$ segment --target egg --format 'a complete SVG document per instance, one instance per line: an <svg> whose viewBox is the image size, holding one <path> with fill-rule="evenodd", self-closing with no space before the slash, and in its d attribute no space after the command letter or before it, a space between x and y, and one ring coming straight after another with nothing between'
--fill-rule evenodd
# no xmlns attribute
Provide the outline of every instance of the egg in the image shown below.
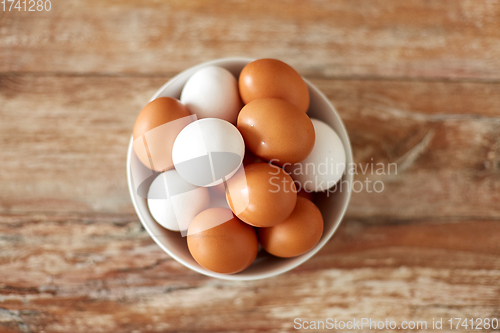
<svg viewBox="0 0 500 333"><path fill-rule="evenodd" d="M240 73L238 84L241 97L245 104L257 99L268 98L277 98L285 100L294 105L302 112L307 112L310 98L308 88L304 80L292 67L281 61L274 59L260 59L247 64Z"/></svg>
<svg viewBox="0 0 500 333"><path fill-rule="evenodd" d="M242 162L245 151L245 146L244 141L240 133L236 127L230 123L224 120L215 118L204 118L196 121L188 125L180 132L175 140L172 151L172 158L176 169L183 178L194 185L201 186L215 186L230 178L235 173Z"/></svg>
<svg viewBox="0 0 500 333"><path fill-rule="evenodd" d="M189 251L195 260L202 266L214 272L229 274L233 274L241 271L248 267L255 260L258 250L258 242L255 229L237 219L229 209L223 208L210 208L197 215L190 225L187 236L187 243Z"/></svg>
<svg viewBox="0 0 500 333"><path fill-rule="evenodd" d="M298 256L307 252L313 248L319 241L323 232L323 219L320 211L310 200L298 196L296 205L290 216L282 224L267 228L258 228L258 234L260 243L265 250L271 254L280 257L286 258Z"/></svg>
<svg viewBox="0 0 500 333"><path fill-rule="evenodd" d="M297 198L296 189L292 179L282 168L266 163L254 163L248 165L241 169L231 178L227 181L226 198L231 209L238 218L250 225L257 227L267 227L276 225L282 222L290 215L294 208Z"/></svg>
<svg viewBox="0 0 500 333"><path fill-rule="evenodd" d="M287 163L291 164L299 162L307 157L313 149L315 138L314 128L312 123L307 114L301 111L292 104L284 100L273 98L266 98L254 100L244 106L240 112L237 123L238 130L240 131L249 150L259 157L265 160L282 165Z"/></svg>
<svg viewBox="0 0 500 333"><path fill-rule="evenodd" d="M341 140L332 128L322 121L315 119L311 119L314 129L316 139L311 153L301 162L285 166L285 169L289 172L293 179L299 183L304 190L308 191L314 191L318 192L327 190L334 186L341 178L346 167L346 154Z"/></svg>
<svg viewBox="0 0 500 333"><path fill-rule="evenodd" d="M183 128L194 120L189 111L181 102L173 98L167 97L161 97L150 102L143 108L136 120L133 130L133 145L134 151L141 162L149 168L155 171L164 171L173 168L172 156L171 158L173 144L176 137Z"/></svg>
<svg viewBox="0 0 500 333"><path fill-rule="evenodd" d="M169 230L186 232L192 220L202 211L208 208L210 203L210 197L208 189L203 187L197 187L183 180L174 168L158 175L151 184L148 191L147 202L149 210L155 221L163 227Z"/></svg>
<svg viewBox="0 0 500 333"><path fill-rule="evenodd" d="M189 110L200 118L220 118L235 124L238 113L242 106L242 103L239 94L237 79L227 70L223 68L215 66L209 66L199 70L189 78L183 88L180 98L181 102L185 104Z"/></svg>

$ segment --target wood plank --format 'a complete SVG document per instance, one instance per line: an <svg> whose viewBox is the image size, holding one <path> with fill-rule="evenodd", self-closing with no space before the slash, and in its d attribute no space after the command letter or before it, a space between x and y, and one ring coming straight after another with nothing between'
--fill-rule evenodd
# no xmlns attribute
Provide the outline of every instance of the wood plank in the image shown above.
<svg viewBox="0 0 500 333"><path fill-rule="evenodd" d="M170 75L202 61L227 56L272 57L284 60L309 77L394 77L499 80L500 76L500 4L494 1L482 0L445 0L431 3L425 0L329 1L270 1L261 0L249 2L233 1L222 4L218 1L177 1L135 0L121 1L74 0L53 3L51 12L4 12L0 17L0 72L106 73L111 74Z"/></svg>
<svg viewBox="0 0 500 333"><path fill-rule="evenodd" d="M497 240L500 224L490 220L468 220L437 223L431 219L409 224L396 224L390 220L374 225L370 219L347 219L332 240L313 258L298 268L275 278L248 282L233 282L211 279L185 268L166 255L153 243L132 214L36 214L4 214L0 216L0 269L2 277L0 281L0 330L44 332L129 332L135 330L143 332L214 331L276 332L293 328L295 318L306 320L324 320L328 318L347 320L369 316L375 320L426 320L430 323L432 318L473 317L498 317L500 293L500 244Z"/></svg>
<svg viewBox="0 0 500 333"><path fill-rule="evenodd" d="M398 163L398 175L377 176L367 175L370 181L382 180L386 189L381 193L363 191L354 194L349 212L350 216L392 216L402 218L415 218L429 216L456 216L499 217L500 153L498 139L500 119L500 84L462 83L446 84L430 82L407 82L400 84L392 82L320 80L314 81L329 97L337 107L348 128L355 153L355 160L363 168L378 163ZM3 162L0 178L0 209L4 212L38 211L113 212L132 212L125 179L125 161L127 144L136 115L152 93L168 78L125 78L5 76L0 79L0 158ZM358 168L357 180L364 181L367 176ZM405 104L406 100L425 100L414 104Z"/></svg>
<svg viewBox="0 0 500 333"><path fill-rule="evenodd" d="M351 139L358 173L356 179L362 182L381 180L385 185L383 193L370 193L364 190L354 195L349 212L358 216L371 217L395 215L401 217L424 216L467 216L498 217L500 211L494 201L499 202L500 178L500 92L496 84L422 82L339 81L319 80L314 81L337 107L348 129ZM377 163L384 163L386 174L377 176ZM387 175L390 163L397 163L397 174ZM368 166L368 174L364 175L362 170ZM372 165L375 175L371 175Z"/></svg>
<svg viewBox="0 0 500 333"><path fill-rule="evenodd" d="M411 219L434 217L467 217L500 218L500 144L498 140L500 131L500 84L470 83L406 82L351 80L313 80L328 96L337 107L347 127L352 141L356 162L365 168L373 163L376 171L377 163L398 163L398 175L368 175L369 181L383 180L385 187L383 193L354 192L348 214L352 217L388 217ZM2 167L0 174L0 212L41 212L45 211L133 213L126 185L125 168L126 149L133 124L139 111L156 89L169 78L105 77L1 76L0 81L0 156ZM357 180L364 182L367 176L358 168Z"/></svg>
<svg viewBox="0 0 500 333"><path fill-rule="evenodd" d="M0 12L0 268L0 332L280 332L293 330L295 317L307 320L370 318L377 320L425 320L430 326L434 318L480 318L500 318L500 116L500 2L488 0L379 0L247 1L70 0L53 2L51 12ZM182 266L162 251L142 228L130 204L125 175L126 151L135 117L157 88L181 70L205 60L227 56L274 57L286 61L317 85L337 108L348 129L358 167L356 181L383 181L384 191L354 193L347 215L336 234L315 257L292 271L264 281L232 282L205 277ZM371 164L377 170L377 163L397 165L397 174L370 174Z"/></svg>

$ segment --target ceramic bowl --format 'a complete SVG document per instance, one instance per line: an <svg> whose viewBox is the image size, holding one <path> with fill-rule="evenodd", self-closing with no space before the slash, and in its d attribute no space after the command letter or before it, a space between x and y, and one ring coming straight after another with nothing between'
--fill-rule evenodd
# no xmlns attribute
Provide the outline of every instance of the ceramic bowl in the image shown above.
<svg viewBox="0 0 500 333"><path fill-rule="evenodd" d="M293 269L306 261L317 253L330 239L340 224L345 213L350 199L351 191L345 188L352 189L353 176L346 172L341 180L345 185L342 191L329 192L321 193L315 197L315 202L319 208L324 218L324 232L318 244L308 252L300 256L292 258L278 258L266 253L264 250L260 250L256 260L245 270L236 274L224 274L216 273L206 269L198 264L189 253L185 237L182 237L180 233L167 230L155 222L149 211L146 199L135 191L133 186L131 165L136 157L133 148L132 137L128 148L127 163L127 177L129 190L134 208L143 226L155 242L170 256L185 266L195 271L212 277L229 280L253 280L272 277ZM310 117L319 119L330 125L340 137L345 148L346 156L346 165L349 166L353 163L352 150L346 129L338 113L322 92L307 80L306 81L310 94L310 105L308 113ZM161 97L171 97L178 98L185 83L196 71L207 66L220 66L232 72L237 79L243 67L255 59L243 58L224 58L203 63L185 70L170 80L164 85L152 96L151 100Z"/></svg>

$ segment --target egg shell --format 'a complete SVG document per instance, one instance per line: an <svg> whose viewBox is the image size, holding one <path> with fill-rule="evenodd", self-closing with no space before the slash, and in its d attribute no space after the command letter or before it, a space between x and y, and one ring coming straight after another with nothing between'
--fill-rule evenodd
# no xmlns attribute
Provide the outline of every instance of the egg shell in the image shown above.
<svg viewBox="0 0 500 333"><path fill-rule="evenodd" d="M286 258L298 256L305 253L313 248L319 241L322 235L324 225L321 213L314 203L303 197L298 197L296 205L290 216L282 224L267 228L258 228L258 234L260 243L265 250L273 255Z"/></svg>
<svg viewBox="0 0 500 333"><path fill-rule="evenodd" d="M173 168L173 164L171 154L174 141L179 132L187 125L195 120L188 110L181 102L176 99L168 97L162 97L152 101L146 105L140 113L136 120L133 131L133 143L134 151L141 162L149 168L155 171L164 171Z"/></svg>
<svg viewBox="0 0 500 333"><path fill-rule="evenodd" d="M243 107L238 117L237 126L245 141L247 148L260 158L281 165L288 163L296 163L301 161L309 155L313 148L315 140L314 128L311 121L307 115L292 104L284 100L272 98L254 100Z"/></svg>
<svg viewBox="0 0 500 333"><path fill-rule="evenodd" d="M172 151L172 158L176 169L185 180L197 186L215 186L230 178L235 173L242 162L245 151L245 146L244 141L240 133L236 127L230 123L224 120L215 118L206 118L195 121L184 128L178 135L174 143Z"/></svg>
<svg viewBox="0 0 500 333"><path fill-rule="evenodd" d="M311 153L301 162L290 165L285 165L285 170L290 173L293 179L299 183L300 187L308 191L313 191L317 192L327 190L335 185L341 178L346 167L346 154L341 140L332 128L322 121L315 119L311 119L315 132L316 139Z"/></svg>
<svg viewBox="0 0 500 333"><path fill-rule="evenodd" d="M147 203L151 214L155 221L168 230L177 231L182 231L185 236L192 219L202 211L208 208L210 203L210 197L208 189L203 187L197 187L189 183L182 179L174 168L158 175L151 184L148 191Z"/></svg>
<svg viewBox="0 0 500 333"><path fill-rule="evenodd" d="M202 266L214 272L229 274L233 274L241 271L248 267L255 260L258 250L258 243L255 230L250 226L237 219L229 209L223 208L210 208L198 214L192 222L188 231L187 240L188 249L195 260Z"/></svg>
<svg viewBox="0 0 500 333"><path fill-rule="evenodd" d="M266 163L253 163L239 170L232 178L227 181L227 186L226 195L228 203L231 209L238 218L244 222L256 227L267 227L276 225L282 222L290 215L294 208L297 198L296 189L292 179L283 169L277 166Z"/></svg>
<svg viewBox="0 0 500 333"><path fill-rule="evenodd" d="M236 78L227 70L223 68L215 66L209 66L199 70L189 78L183 88L180 98L181 102L185 104L189 110L200 118L218 118L223 119L234 124L236 123L237 116L242 106L242 102L239 95L238 84Z"/></svg>
<svg viewBox="0 0 500 333"><path fill-rule="evenodd" d="M307 112L309 105L310 98L308 89L306 84L302 77L289 65L281 61L274 59L260 59L252 62L245 66L241 72L238 81L240 94L242 99L245 104L257 99L268 98L277 98L285 100L293 104L301 111Z"/></svg>

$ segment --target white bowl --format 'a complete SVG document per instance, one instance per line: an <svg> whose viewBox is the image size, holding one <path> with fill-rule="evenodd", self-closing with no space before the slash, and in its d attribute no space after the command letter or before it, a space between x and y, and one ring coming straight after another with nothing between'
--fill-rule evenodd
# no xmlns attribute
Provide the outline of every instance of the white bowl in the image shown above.
<svg viewBox="0 0 500 333"><path fill-rule="evenodd" d="M316 254L330 239L340 224L345 213L350 199L353 177L350 173L346 172L341 180L348 183L348 191L343 186L342 191L332 192L328 194L322 193L314 198L322 214L324 219L324 232L318 244L308 252L300 256L292 258L277 258L261 250L253 264L238 274L223 274L210 271L201 266L193 259L188 250L186 239L180 233L167 230L155 222L149 211L146 199L137 194L132 183L131 162L135 155L133 148L133 142L132 137L128 148L127 163L127 178L129 190L134 208L141 222L154 241L170 256L187 267L202 274L213 277L229 280L255 280L275 276L295 268ZM310 94L310 107L308 113L310 117L319 119L330 125L340 137L345 148L346 156L346 165L350 166L353 161L352 150L347 132L341 119L333 106L328 100L316 87L306 80ZM167 96L178 98L185 83L191 75L203 67L216 65L225 68L234 74L237 79L243 67L255 59L243 58L224 58L203 63L188 69L175 76L158 90L150 100Z"/></svg>

